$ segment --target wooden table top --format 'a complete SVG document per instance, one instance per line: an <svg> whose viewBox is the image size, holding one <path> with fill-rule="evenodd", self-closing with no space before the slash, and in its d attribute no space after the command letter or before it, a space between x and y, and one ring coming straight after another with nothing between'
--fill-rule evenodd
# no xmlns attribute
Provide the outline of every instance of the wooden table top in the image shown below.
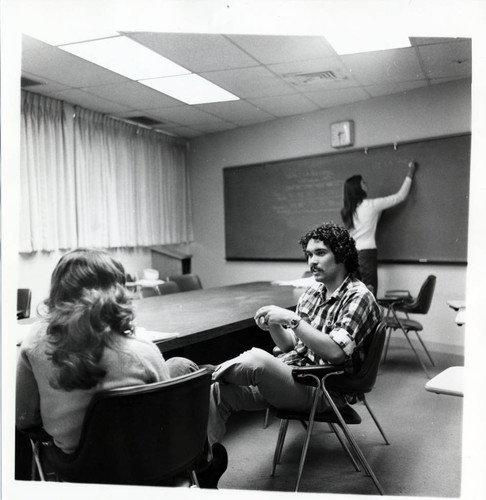
<svg viewBox="0 0 486 500"><path fill-rule="evenodd" d="M135 301L136 325L152 331L167 332L176 332L180 335L174 339L163 341L163 350L185 346L220 336L255 325L253 318L256 311L259 307L272 304L289 309L294 309L303 290L292 286L273 285L269 282L253 282L198 290L145 298Z"/></svg>

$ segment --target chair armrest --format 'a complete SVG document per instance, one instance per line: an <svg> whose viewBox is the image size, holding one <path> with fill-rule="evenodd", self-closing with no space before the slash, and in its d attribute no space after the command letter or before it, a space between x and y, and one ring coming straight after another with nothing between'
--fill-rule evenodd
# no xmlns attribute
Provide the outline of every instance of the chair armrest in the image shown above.
<svg viewBox="0 0 486 500"><path fill-rule="evenodd" d="M293 367L292 374L293 378L300 383L312 386L318 386L323 378L331 374L342 374L344 370L344 365L313 365L311 366Z"/></svg>
<svg viewBox="0 0 486 500"><path fill-rule="evenodd" d="M408 290L387 290L385 293L385 300L391 299L396 300L408 301L412 301L414 300L412 295L411 294Z"/></svg>

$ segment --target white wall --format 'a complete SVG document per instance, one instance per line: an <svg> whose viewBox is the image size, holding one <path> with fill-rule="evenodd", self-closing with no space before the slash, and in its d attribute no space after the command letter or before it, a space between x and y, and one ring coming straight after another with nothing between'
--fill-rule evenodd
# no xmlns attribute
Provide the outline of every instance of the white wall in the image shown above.
<svg viewBox="0 0 486 500"><path fill-rule="evenodd" d="M31 313L33 315L39 303L43 301L47 296L49 292L50 278L53 270L63 252L38 252L34 254L19 254L18 275L18 288L30 288L32 291L32 306ZM123 264L127 272L132 273L138 273L141 277L141 270L151 267L151 256L148 248L138 248L136 249L120 249L112 251Z"/></svg>
<svg viewBox="0 0 486 500"><path fill-rule="evenodd" d="M451 134L471 132L471 108L470 81L462 80L361 102L304 115L278 120L236 130L197 138L191 141L190 159L195 235L193 270L199 274L205 287L257 280L292 279L299 277L306 269L305 263L279 262L225 262L224 246L223 167L242 165L332 152L329 143L329 123L343 119L354 119L356 131L355 148L362 148ZM382 265L379 271L380 289L393 288L409 288L412 292L417 291L426 276L431 273L437 275L437 288L431 311L423 321L427 340L448 346L463 346L464 332L453 323L454 314L445 304L445 299L462 297L465 290L466 266L438 265Z"/></svg>

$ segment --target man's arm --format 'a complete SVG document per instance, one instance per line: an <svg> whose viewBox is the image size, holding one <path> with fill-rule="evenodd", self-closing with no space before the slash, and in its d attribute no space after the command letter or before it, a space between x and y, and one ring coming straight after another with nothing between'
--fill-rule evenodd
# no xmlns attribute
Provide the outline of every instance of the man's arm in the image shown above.
<svg viewBox="0 0 486 500"><path fill-rule="evenodd" d="M302 341L302 342L323 359L333 364L339 364L343 363L346 356L341 347L327 335L323 335L321 331L315 328L301 319L296 313L280 307L274 306L267 306L258 310L255 317L258 326L269 331L275 343L283 352L287 352L295 346L296 342L296 334ZM294 327L292 323L298 323Z"/></svg>

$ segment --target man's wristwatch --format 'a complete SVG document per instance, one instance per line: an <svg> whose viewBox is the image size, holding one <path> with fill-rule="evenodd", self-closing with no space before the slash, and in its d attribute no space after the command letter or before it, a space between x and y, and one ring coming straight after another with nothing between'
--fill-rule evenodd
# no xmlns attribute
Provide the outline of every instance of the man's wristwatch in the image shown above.
<svg viewBox="0 0 486 500"><path fill-rule="evenodd" d="M284 327L287 328L293 329L297 328L300 323L302 319L301 317L297 317L290 320L290 322Z"/></svg>

